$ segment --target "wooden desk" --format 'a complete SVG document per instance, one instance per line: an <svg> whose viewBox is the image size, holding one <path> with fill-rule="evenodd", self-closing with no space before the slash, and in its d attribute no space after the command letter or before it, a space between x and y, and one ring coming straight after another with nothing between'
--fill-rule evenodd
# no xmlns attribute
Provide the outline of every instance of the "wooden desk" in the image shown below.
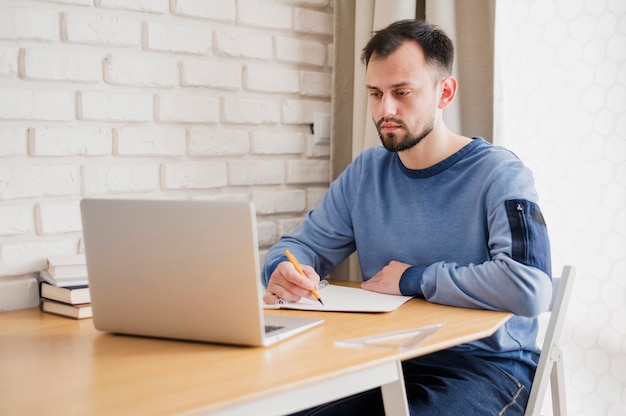
<svg viewBox="0 0 626 416"><path fill-rule="evenodd" d="M395 312L380 314L324 313L296 311L266 311L271 314L322 315L326 323L269 348L249 348L111 335L94 330L91 319L78 321L30 310L0 313L0 415L48 414L87 415L111 414L154 415L163 414L276 415L294 411L381 385L389 415L407 412L400 364L402 360L429 353L490 335L511 316L507 313L464 309L437 305L414 298ZM445 325L417 347L408 351L371 347L356 349L334 347L334 341L430 325L439 323Z"/></svg>

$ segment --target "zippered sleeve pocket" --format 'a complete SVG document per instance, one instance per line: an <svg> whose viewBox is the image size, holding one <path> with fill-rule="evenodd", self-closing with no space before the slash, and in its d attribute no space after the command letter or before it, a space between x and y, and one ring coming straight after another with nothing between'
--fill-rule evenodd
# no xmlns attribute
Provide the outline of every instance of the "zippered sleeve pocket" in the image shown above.
<svg viewBox="0 0 626 416"><path fill-rule="evenodd" d="M551 277L551 257L549 240L546 223L539 207L536 203L523 199L514 199L505 201L505 205L511 230L512 244L512 258L517 262L540 269Z"/></svg>

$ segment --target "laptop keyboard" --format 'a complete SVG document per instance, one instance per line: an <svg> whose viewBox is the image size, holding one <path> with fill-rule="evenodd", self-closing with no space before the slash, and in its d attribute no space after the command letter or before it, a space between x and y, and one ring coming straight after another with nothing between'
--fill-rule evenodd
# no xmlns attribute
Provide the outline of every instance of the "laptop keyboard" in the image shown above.
<svg viewBox="0 0 626 416"><path fill-rule="evenodd" d="M284 328L284 326L274 325L265 325L265 332L266 334L274 331L277 330Z"/></svg>

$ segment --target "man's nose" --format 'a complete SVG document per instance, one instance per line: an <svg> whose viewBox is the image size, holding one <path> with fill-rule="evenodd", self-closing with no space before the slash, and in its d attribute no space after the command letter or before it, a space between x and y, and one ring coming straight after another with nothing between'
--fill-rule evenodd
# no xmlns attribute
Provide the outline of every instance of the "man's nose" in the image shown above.
<svg viewBox="0 0 626 416"><path fill-rule="evenodd" d="M382 98L379 103L379 112L381 117L392 117L396 115L397 109L397 104L392 96L386 94Z"/></svg>

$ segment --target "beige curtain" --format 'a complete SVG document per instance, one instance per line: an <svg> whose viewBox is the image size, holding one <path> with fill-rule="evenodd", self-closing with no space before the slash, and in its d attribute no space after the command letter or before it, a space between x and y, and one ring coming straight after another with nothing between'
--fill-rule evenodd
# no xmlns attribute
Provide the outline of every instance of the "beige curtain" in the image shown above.
<svg viewBox="0 0 626 416"><path fill-rule="evenodd" d="M424 18L442 27L452 37L456 47L455 72L460 86L455 103L444 112L444 118L451 129L467 136L482 136L491 141L493 128L493 67L495 0L336 0L335 5L334 32L334 57L331 144L331 179L335 179L362 150L380 143L368 110L365 83L365 71L360 61L361 51L374 31L384 27L394 21L406 18ZM333 273L332 277L338 279L361 280L357 257L353 255Z"/></svg>
<svg viewBox="0 0 626 416"><path fill-rule="evenodd" d="M426 20L441 26L453 40L456 52L455 57L454 74L459 82L459 90L453 104L444 111L444 119L449 128L466 136L481 136L491 142L493 138L493 116L494 96L493 92L494 62L495 0L426 0L425 13Z"/></svg>

